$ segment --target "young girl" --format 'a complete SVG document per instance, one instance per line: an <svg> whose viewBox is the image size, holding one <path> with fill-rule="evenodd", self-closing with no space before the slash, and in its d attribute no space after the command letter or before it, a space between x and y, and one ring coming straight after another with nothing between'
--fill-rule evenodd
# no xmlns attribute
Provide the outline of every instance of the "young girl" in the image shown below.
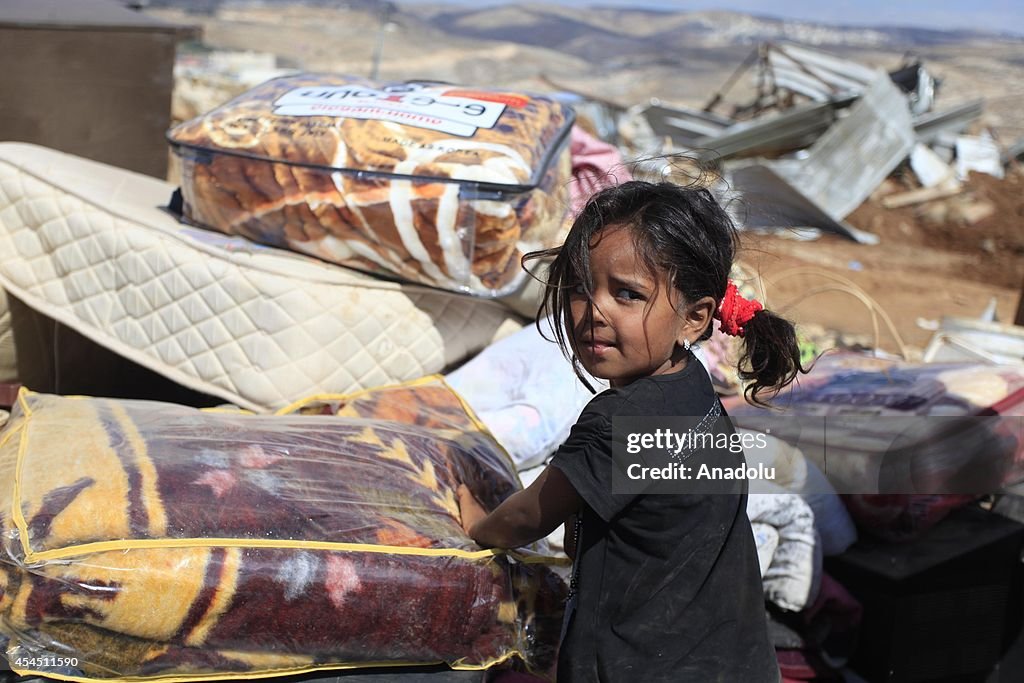
<svg viewBox="0 0 1024 683"><path fill-rule="evenodd" d="M745 338L740 375L751 380L746 396L755 403L789 383L801 369L793 325L741 298L728 278L738 240L732 221L707 190L630 181L596 194L579 214L562 248L529 256L554 256L541 315L552 315L558 342L583 380L579 367L611 384L587 405L568 437L538 479L487 514L464 486L459 491L463 527L480 546L514 548L540 539L565 522L568 552L575 560L558 667L558 682L680 682L775 683L779 677L774 651L769 642L756 549L746 511L746 481L738 482L732 494L613 494L612 417L710 416L725 415L706 372L690 351L692 344L710 337L713 317L720 318L722 331ZM725 450L714 455L739 466L744 456Z"/></svg>

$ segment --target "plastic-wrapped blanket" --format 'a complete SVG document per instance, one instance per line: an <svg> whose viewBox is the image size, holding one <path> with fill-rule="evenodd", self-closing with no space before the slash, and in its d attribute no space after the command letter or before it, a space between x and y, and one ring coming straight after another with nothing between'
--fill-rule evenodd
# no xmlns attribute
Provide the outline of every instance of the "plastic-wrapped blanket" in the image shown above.
<svg viewBox="0 0 1024 683"><path fill-rule="evenodd" d="M125 678L187 679L293 673L321 668L445 662L456 668L483 668L518 654L539 671L551 666L557 641L563 585L536 555L507 556L477 549L461 530L454 490L464 481L486 505L494 505L519 486L507 457L442 382L383 389L345 400L341 417L212 413L162 403L67 398L23 392L0 441L2 552L0 559L0 628L15 669L87 680Z"/></svg>
<svg viewBox="0 0 1024 683"><path fill-rule="evenodd" d="M1020 436L1019 417L1024 414L1024 372L1012 366L989 366L978 364L914 364L849 353L833 353L820 358L809 375L785 390L773 403L784 411L773 413L747 405L737 398L723 402L736 425L760 431L770 428L773 435L798 445L809 461L818 465L844 499L852 517L862 531L891 540L907 540L923 533L952 510L978 496L1024 480L1024 441ZM818 431L813 425L824 425L827 419L827 430ZM793 417L808 418L803 423Z"/></svg>
<svg viewBox="0 0 1024 683"><path fill-rule="evenodd" d="M525 252L555 246L563 236L562 226L568 207L567 182L570 178L569 132L575 114L549 97L423 82L381 82L334 74L303 74L269 80L205 115L174 128L167 136L182 164L184 212L189 220L219 231L313 255L329 261L447 289L490 296L513 293L525 279L519 262Z"/></svg>

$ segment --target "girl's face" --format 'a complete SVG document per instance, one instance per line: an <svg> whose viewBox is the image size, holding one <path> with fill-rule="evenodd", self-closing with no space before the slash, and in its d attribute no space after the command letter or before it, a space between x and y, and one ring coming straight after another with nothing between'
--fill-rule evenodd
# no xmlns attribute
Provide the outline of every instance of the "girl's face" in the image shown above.
<svg viewBox="0 0 1024 683"><path fill-rule="evenodd" d="M612 386L623 386L638 378L675 372L685 367L687 355L682 346L684 339L695 340L704 329L695 332L686 318L681 295L671 284L666 272L649 272L636 250L630 229L618 224L602 229L592 237L589 259L592 276L592 301L588 298L581 284L570 295L571 345L584 368L593 376L609 380Z"/></svg>

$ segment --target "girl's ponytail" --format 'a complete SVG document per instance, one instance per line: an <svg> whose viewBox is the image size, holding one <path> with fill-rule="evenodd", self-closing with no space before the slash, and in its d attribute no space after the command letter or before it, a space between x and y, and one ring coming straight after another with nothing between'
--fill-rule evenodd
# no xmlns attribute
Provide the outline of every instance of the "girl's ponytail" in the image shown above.
<svg viewBox="0 0 1024 683"><path fill-rule="evenodd" d="M744 394L747 400L756 405L767 406L767 402L760 397L766 392L768 398L775 396L782 388L793 382L798 372L808 372L801 364L795 328L791 322L766 310L759 310L743 327L743 348L739 361L739 377L744 380L754 380L745 389Z"/></svg>
<svg viewBox="0 0 1024 683"><path fill-rule="evenodd" d="M798 372L808 372L801 364L800 353L794 326L789 321L763 309L759 301L743 299L735 285L729 282L716 314L721 323L720 329L723 333L744 338L743 350L739 359L738 370L741 380L755 380L747 386L744 392L745 398L754 405L768 406L767 402L760 398L765 391L772 397L795 379Z"/></svg>

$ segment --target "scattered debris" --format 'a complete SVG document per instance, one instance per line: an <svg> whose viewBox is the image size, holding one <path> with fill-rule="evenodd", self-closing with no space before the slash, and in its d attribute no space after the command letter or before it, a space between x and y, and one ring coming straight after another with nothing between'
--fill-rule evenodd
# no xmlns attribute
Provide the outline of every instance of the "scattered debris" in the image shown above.
<svg viewBox="0 0 1024 683"><path fill-rule="evenodd" d="M993 140L964 135L984 111L981 99L933 112L939 83L920 61L907 62L887 73L806 46L765 43L752 52L702 110L673 106L656 99L625 112L618 127L624 143L643 156L684 154L717 166L741 209L735 212L743 229L838 233L867 245L879 242L871 233L846 221L847 216L870 197L888 209L925 204L923 219L930 223L949 220L968 226L988 219L996 209L980 202L934 207L933 202L962 194L961 181L973 169L1000 175L1000 151ZM744 72L755 67L757 94L752 102L735 106L727 116L713 111L723 107L724 95ZM907 160L921 187L902 187L888 180L891 173ZM1007 162L1020 156L1024 141L1002 153Z"/></svg>
<svg viewBox="0 0 1024 683"><path fill-rule="evenodd" d="M678 144L699 146L699 141L708 138L716 138L736 123L733 119L711 113L687 108L666 106L655 98L649 104L638 111L647 121L655 136L668 137Z"/></svg>
<svg viewBox="0 0 1024 683"><path fill-rule="evenodd" d="M1024 328L1016 326L966 318L943 317L938 329L924 352L924 362L957 362L968 361L1003 365L1008 364L1024 366Z"/></svg>
<svg viewBox="0 0 1024 683"><path fill-rule="evenodd" d="M740 222L746 229L783 229L782 234L786 234L795 229L813 228L822 231L839 234L865 244L877 244L877 237L844 221L834 219L819 206L796 189L772 168L764 165L752 165L736 169L731 175L729 184L743 196L737 201L741 207L739 212Z"/></svg>
<svg viewBox="0 0 1024 683"><path fill-rule="evenodd" d="M930 148L923 144L918 142L912 151L910 157L910 165L923 187L929 188L952 182L958 185L955 170L951 167Z"/></svg>
<svg viewBox="0 0 1024 683"><path fill-rule="evenodd" d="M915 143L905 97L884 74L878 74L874 81L845 117L829 129L809 150L806 158L781 160L768 163L794 187L821 207L835 220L844 218L860 205L907 155Z"/></svg>
<svg viewBox="0 0 1024 683"><path fill-rule="evenodd" d="M882 198L881 203L885 208L898 208L953 196L963 191L960 183L945 183L934 187L927 187L891 195Z"/></svg>
<svg viewBox="0 0 1024 683"><path fill-rule="evenodd" d="M999 149L996 143L988 133L981 136L958 136L955 143L956 155L956 172L959 179L965 179L969 171L976 171L983 172L998 178L1004 178L1003 166Z"/></svg>
<svg viewBox="0 0 1024 683"><path fill-rule="evenodd" d="M954 206L951 215L955 221L967 225L973 225L995 214L996 208L992 202L984 201L972 201L969 203Z"/></svg>
<svg viewBox="0 0 1024 683"><path fill-rule="evenodd" d="M938 112L932 112L915 118L915 131L918 141L930 146L947 162L953 158L955 141L957 135L965 131L975 121L981 117L984 104L983 100L974 100L964 104Z"/></svg>

